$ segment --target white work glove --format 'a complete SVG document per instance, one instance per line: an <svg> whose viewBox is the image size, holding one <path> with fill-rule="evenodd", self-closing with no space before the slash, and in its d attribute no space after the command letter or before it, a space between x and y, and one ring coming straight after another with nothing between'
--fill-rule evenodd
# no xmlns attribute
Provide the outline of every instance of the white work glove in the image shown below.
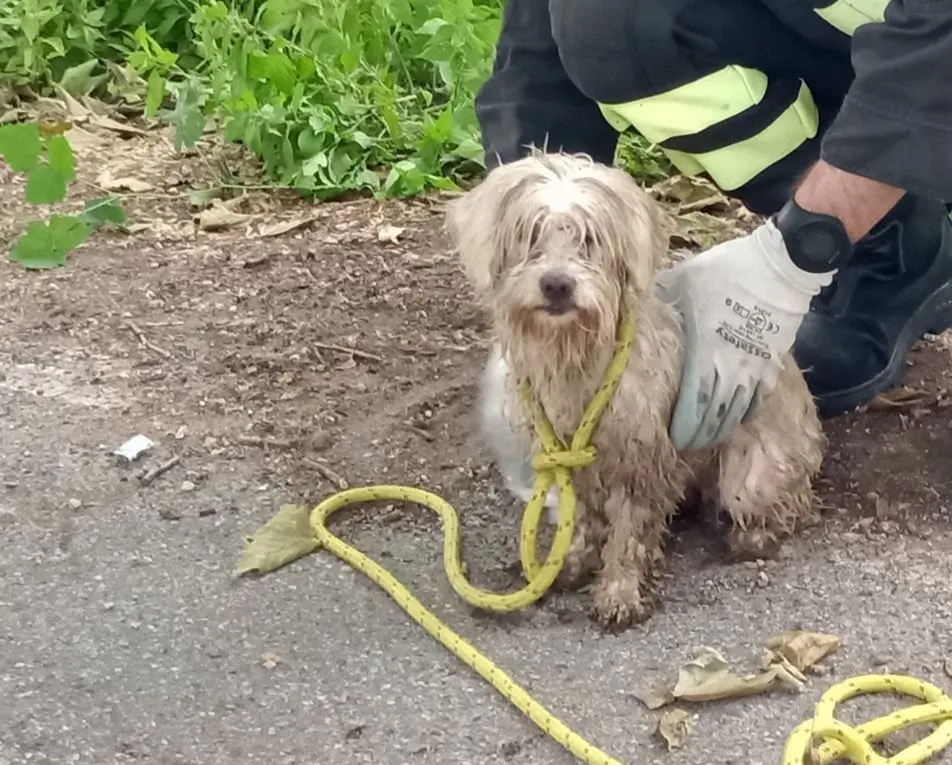
<svg viewBox="0 0 952 765"><path fill-rule="evenodd" d="M790 350L813 297L831 281L835 272L814 275L797 268L790 260L781 234L771 220L750 234L718 245L695 257L680 262L658 276L659 295L679 309L682 319L684 364L679 394L670 425L670 438L678 450L707 448L730 440L735 425L756 413L764 397L774 388L783 365L783 356Z"/></svg>

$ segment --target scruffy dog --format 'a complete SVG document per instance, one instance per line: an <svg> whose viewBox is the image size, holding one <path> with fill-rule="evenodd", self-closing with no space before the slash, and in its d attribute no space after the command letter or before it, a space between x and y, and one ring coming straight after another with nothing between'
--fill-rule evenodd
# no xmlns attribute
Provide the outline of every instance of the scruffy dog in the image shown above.
<svg viewBox="0 0 952 765"><path fill-rule="evenodd" d="M482 405L483 431L511 491L526 499L532 474L526 459L539 446L518 398L518 379L526 378L557 434L568 444L613 355L620 310L624 303L635 323L636 341L623 377L592 438L598 453L595 463L574 473L579 503L576 536L560 582L575 587L594 574L594 615L605 627L622 627L648 617L651 607L650 581L662 557L668 521L688 495L730 516L729 548L736 558L771 557L782 538L813 514L812 481L820 467L824 440L813 401L793 357L788 357L777 386L754 419L737 427L730 442L715 449L677 454L667 432L680 381L682 358L680 323L675 308L656 295L653 279L668 257L669 222L659 206L625 172L577 155L534 152L530 157L493 169L481 184L450 205L445 226L476 295L491 316L497 342L485 373Z"/></svg>

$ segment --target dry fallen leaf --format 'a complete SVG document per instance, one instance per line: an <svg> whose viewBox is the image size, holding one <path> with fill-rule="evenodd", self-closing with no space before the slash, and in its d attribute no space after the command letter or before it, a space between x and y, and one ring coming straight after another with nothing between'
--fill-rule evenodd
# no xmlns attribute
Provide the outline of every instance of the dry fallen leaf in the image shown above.
<svg viewBox="0 0 952 765"><path fill-rule="evenodd" d="M635 697L644 703L647 708L652 710L657 709L673 702L675 698L670 689L666 684L659 680L656 680L649 683L645 686L634 692Z"/></svg>
<svg viewBox="0 0 952 765"><path fill-rule="evenodd" d="M789 687L799 690L806 684L807 678L801 670L781 655L771 652L767 652L764 658L763 668L765 673L772 673L780 683Z"/></svg>
<svg viewBox="0 0 952 765"><path fill-rule="evenodd" d="M302 218L289 220L272 224L261 229L258 233L258 237L276 237L300 228L315 220L316 219L312 216Z"/></svg>
<svg viewBox="0 0 952 765"><path fill-rule="evenodd" d="M90 116L90 110L76 99L72 95L59 85L54 85L65 106L66 111L71 118L85 120Z"/></svg>
<svg viewBox="0 0 952 765"><path fill-rule="evenodd" d="M734 698L740 698L763 693L781 684L799 688L803 684L782 667L773 667L757 675L739 675L734 672L724 658L714 649L705 647L700 649L696 658L684 664L679 671L678 680L672 691L677 699L687 701L707 701Z"/></svg>
<svg viewBox="0 0 952 765"><path fill-rule="evenodd" d="M649 709L658 709L676 701L707 701L742 698L767 692L779 687L787 687L800 692L808 681L804 671L811 669L817 672L817 663L841 647L842 643L838 636L801 630L783 632L769 639L762 663L762 671L757 674L739 675L716 649L708 647L698 648L695 657L680 667L677 680L673 686L657 680L648 682L633 694Z"/></svg>
<svg viewBox="0 0 952 765"><path fill-rule="evenodd" d="M154 189L153 185L145 181L132 177L114 178L108 169L100 173L96 181L100 188L107 191L127 191L138 193L149 191Z"/></svg>
<svg viewBox="0 0 952 765"><path fill-rule="evenodd" d="M913 408L928 403L932 397L927 392L905 387L901 387L878 395L866 406L870 410L880 410Z"/></svg>
<svg viewBox="0 0 952 765"><path fill-rule="evenodd" d="M251 572L266 573L277 569L314 551L319 545L310 524L310 513L307 507L299 505L282 505L275 516L246 540L246 546L239 559L236 572L240 575Z"/></svg>
<svg viewBox="0 0 952 765"><path fill-rule="evenodd" d="M842 642L836 635L799 630L783 632L766 640L766 646L769 652L784 659L801 672L806 671L816 665L826 657L840 649Z"/></svg>
<svg viewBox="0 0 952 765"><path fill-rule="evenodd" d="M100 147L107 143L107 139L102 136L87 131L79 127L74 123L72 128L67 131L65 135L74 149L90 149Z"/></svg>
<svg viewBox="0 0 952 765"><path fill-rule="evenodd" d="M107 130L124 135L138 135L142 136L147 135L147 131L128 124L119 122L108 117L90 112L89 119L89 123Z"/></svg>
<svg viewBox="0 0 952 765"><path fill-rule="evenodd" d="M681 243L705 250L721 242L731 239L744 233L743 229L736 221L729 218L715 216L699 211L695 211L676 216L676 231L672 237L676 246Z"/></svg>
<svg viewBox="0 0 952 765"><path fill-rule="evenodd" d="M211 207L202 211L197 218L200 229L209 232L223 231L235 227L251 220L256 216L234 212L218 200L214 200Z"/></svg>
<svg viewBox="0 0 952 765"><path fill-rule="evenodd" d="M398 244L398 237L404 233L405 228L397 227L388 224L384 224L378 228L377 233L378 242L389 242L394 244Z"/></svg>
<svg viewBox="0 0 952 765"><path fill-rule="evenodd" d="M661 714L655 733L665 740L669 751L679 748L684 744L690 732L692 716L689 712L676 707L667 709Z"/></svg>
<svg viewBox="0 0 952 765"><path fill-rule="evenodd" d="M197 208L203 208L209 206L216 200L222 199L225 191L222 187L203 188L193 189L187 193L187 198L190 205Z"/></svg>
<svg viewBox="0 0 952 765"><path fill-rule="evenodd" d="M712 183L700 177L689 177L681 175L676 175L654 185L653 192L678 203L680 212L685 213L696 210L703 210L715 207L725 207L729 204L727 197Z"/></svg>

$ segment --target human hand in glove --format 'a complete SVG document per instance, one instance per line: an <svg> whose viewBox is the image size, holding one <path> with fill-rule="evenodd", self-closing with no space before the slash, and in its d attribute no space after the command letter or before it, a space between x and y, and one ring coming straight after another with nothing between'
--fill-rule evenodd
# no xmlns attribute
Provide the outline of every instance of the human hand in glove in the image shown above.
<svg viewBox="0 0 952 765"><path fill-rule="evenodd" d="M707 448L729 440L737 423L756 413L763 398L774 388L783 365L783 357L790 350L813 297L832 280L834 271L818 274L802 271L791 262L781 233L770 220L750 234L716 246L699 255L676 264L658 277L660 295L678 307L682 318L684 364L679 394L670 425L670 438L678 450Z"/></svg>

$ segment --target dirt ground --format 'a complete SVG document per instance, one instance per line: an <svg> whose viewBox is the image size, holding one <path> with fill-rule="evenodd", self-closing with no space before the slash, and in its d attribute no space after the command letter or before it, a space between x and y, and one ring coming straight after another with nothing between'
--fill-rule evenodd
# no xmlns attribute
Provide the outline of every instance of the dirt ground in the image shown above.
<svg viewBox="0 0 952 765"><path fill-rule="evenodd" d="M176 481L194 461L256 461L266 482L280 481L305 502L323 496L343 480L353 485L390 480L430 485L453 496L473 490L473 479L489 480L485 459L471 437L473 394L486 351L487 324L475 307L440 230L442 207L439 198L379 204L369 200L311 205L283 193L235 192L224 211L204 206L208 231L189 193L215 184L217 167L229 161L229 152L176 156L166 135L119 137L91 130L78 142L80 178L75 200L103 195L96 178L118 186L134 234L99 232L60 270L34 273L3 263L4 388L30 385L30 369L70 361L69 382L93 392L106 381L125 399L128 423L153 421L147 431L183 463L160 480ZM879 527L925 521L951 520L952 489L946 460L952 445L947 395L952 377L948 337L930 337L914 350L904 389L869 410L826 423L830 444L820 493L832 514ZM19 204L18 180L3 176L2 230L7 245L32 211ZM123 178L150 185L142 194L123 193Z"/></svg>
<svg viewBox="0 0 952 765"><path fill-rule="evenodd" d="M24 523L44 538L43 549L66 555L83 524L110 506L137 503L157 545L174 546L192 537L201 550L201 526L225 523L236 559L243 534L252 532L284 502L313 503L344 485L387 482L426 486L458 505L464 515L465 551L480 551L472 573L481 584L506 588L517 581L514 509L473 432L473 402L486 349L487 329L442 238L440 199L380 204L366 200L317 205L253 189L223 211L191 204L190 193L215 180L230 155L219 151L177 156L164 134L144 136L89 130L79 142L79 198L101 195L95 186L129 177L148 185L122 195L133 233L99 231L59 270L33 273L0 261L0 415L18 426L3 431L5 461L0 466L0 532L12 543ZM827 422L830 445L819 489L825 517L805 538L864 540L886 551L897 540L926 540L952 530L952 442L947 395L952 381L949 340L927 338L912 355L905 392L874 409ZM400 562L438 567L437 523L423 512L386 509L351 513L340 533L367 543ZM19 180L0 168L0 241L6 250L28 215ZM723 566L720 547L687 522L672 543L675 550L698 547L706 564ZM124 465L110 452L138 432L153 438L156 447L134 465ZM546 606L568 621L584 621L583 608L561 598ZM177 464L145 483L140 476L175 457ZM25 396L39 408L21 408Z"/></svg>

